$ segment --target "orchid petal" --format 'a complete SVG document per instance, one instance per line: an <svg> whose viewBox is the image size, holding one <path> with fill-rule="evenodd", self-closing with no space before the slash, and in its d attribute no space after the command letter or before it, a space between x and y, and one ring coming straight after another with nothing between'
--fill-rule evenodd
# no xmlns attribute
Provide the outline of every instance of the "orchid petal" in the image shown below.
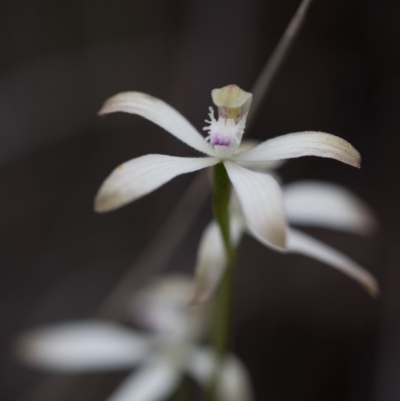
<svg viewBox="0 0 400 401"><path fill-rule="evenodd" d="M195 273L194 295L190 303L191 305L198 304L208 301L212 296L222 277L226 267L226 254L219 226L214 220L206 228L203 234L200 242ZM236 247L239 242L243 232L244 228L238 218L231 218L230 223L230 230L232 246Z"/></svg>
<svg viewBox="0 0 400 401"><path fill-rule="evenodd" d="M83 322L69 323L50 325L30 331L23 335L17 340L16 347L17 353L21 360L30 365L48 370L64 372L85 372L102 371L132 367L146 356L148 352L148 343L143 337L133 331L114 324L100 321L89 321Z"/></svg>
<svg viewBox="0 0 400 401"><path fill-rule="evenodd" d="M290 184L284 187L284 199L287 216L290 223L314 226L318 226L364 234L371 232L376 224L373 214L367 205L355 196L349 191L337 185L333 184L315 181L303 181Z"/></svg>
<svg viewBox="0 0 400 401"><path fill-rule="evenodd" d="M167 182L179 175L206 168L218 163L218 160L210 157L192 158L185 158L163 155L152 154L139 157L122 164L113 171L103 183L96 197L95 204L95 210L98 212L107 212L116 209L145 195L155 190Z"/></svg>
<svg viewBox="0 0 400 401"><path fill-rule="evenodd" d="M271 170L275 170L279 168L286 163L286 160L271 160L273 161L251 162L248 163L244 162L240 162L241 166L256 172L270 172ZM249 139L244 139L239 146L239 147L235 153L235 155L245 152L255 147L261 143L257 140Z"/></svg>
<svg viewBox="0 0 400 401"><path fill-rule="evenodd" d="M135 320L139 325L164 338L185 338L195 339L200 338L205 331L208 319L208 310L201 307L190 309L187 306L193 291L193 278L185 274L172 274L155 279L153 283L138 291L133 300L132 306L132 310Z"/></svg>
<svg viewBox="0 0 400 401"><path fill-rule="evenodd" d="M238 196L248 228L257 239L278 250L285 250L286 236L286 224L283 206L282 190L274 178L269 175L251 171L240 166L234 162L226 161L224 164L230 179Z"/></svg>
<svg viewBox="0 0 400 401"><path fill-rule="evenodd" d="M189 146L208 155L214 155L214 151L210 144L206 142L205 138L192 126L190 122L175 109L163 101L150 95L138 92L126 92L115 95L107 100L98 114L102 115L115 112L125 112L139 115L149 120L158 125Z"/></svg>
<svg viewBox="0 0 400 401"><path fill-rule="evenodd" d="M159 401L167 399L176 387L178 383L179 375L177 371L169 364L165 361L155 360L157 361L152 361L138 371L128 376L116 390L106 401Z"/></svg>
<svg viewBox="0 0 400 401"><path fill-rule="evenodd" d="M335 159L358 168L361 166L361 157L359 153L353 146L343 139L327 133L306 131L308 132L293 133L281 136L268 140L264 142L252 149L245 152L236 154L233 159L239 162L254 162L254 163L267 161L294 158L305 156L316 156Z"/></svg>
<svg viewBox="0 0 400 401"><path fill-rule="evenodd" d="M218 395L217 399L221 401L253 401L252 388L249 375L245 367L238 358L230 353L225 359L221 367L220 376L220 384L218 390ZM202 386L207 388L213 377L214 370L218 365L213 352L207 348L202 348L194 351L188 367L188 370L192 377Z"/></svg>
<svg viewBox="0 0 400 401"><path fill-rule="evenodd" d="M379 295L379 285L373 275L353 261L348 257L342 253L300 231L290 229L288 235L288 252L302 254L327 264L337 269L357 281L371 296L376 297Z"/></svg>

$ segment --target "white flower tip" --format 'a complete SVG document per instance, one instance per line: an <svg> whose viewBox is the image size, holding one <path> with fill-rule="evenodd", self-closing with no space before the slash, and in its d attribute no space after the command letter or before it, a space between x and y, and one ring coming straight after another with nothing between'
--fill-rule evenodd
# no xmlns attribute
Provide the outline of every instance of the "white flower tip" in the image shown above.
<svg viewBox="0 0 400 401"><path fill-rule="evenodd" d="M119 202L120 196L117 191L108 191L104 184L103 184L99 190L95 198L94 205L94 211L98 213L104 213L112 211L124 205Z"/></svg>
<svg viewBox="0 0 400 401"><path fill-rule="evenodd" d="M97 115L101 117L112 112L116 112L117 111L115 108L115 99L117 99L119 98L121 94L120 94L113 96L106 100L103 104L101 108L98 112Z"/></svg>
<svg viewBox="0 0 400 401"><path fill-rule="evenodd" d="M40 352L40 345L38 345L38 342L34 335L22 335L17 338L14 342L12 346L12 353L17 360L22 363L29 365L33 365L38 359Z"/></svg>
<svg viewBox="0 0 400 401"><path fill-rule="evenodd" d="M125 193L122 185L118 186L119 181L118 178L118 172L125 167L121 165L117 167L103 183L97 193L95 197L94 204L94 211L98 213L106 213L118 209L135 200L138 196L130 195L132 196L127 197Z"/></svg>
<svg viewBox="0 0 400 401"><path fill-rule="evenodd" d="M320 154L319 152L314 155L318 156L332 158L357 168L361 168L361 155L350 143L343 139L339 137L334 135L321 132L311 133L318 141L322 146L321 148L322 152Z"/></svg>
<svg viewBox="0 0 400 401"><path fill-rule="evenodd" d="M379 222L377 218L374 214L369 208L365 207L364 215L360 219L359 225L360 227L360 233L366 235L370 235L379 229Z"/></svg>
<svg viewBox="0 0 400 401"><path fill-rule="evenodd" d="M279 227L275 227L275 229L271 229L266 232L257 232L253 230L249 227L250 231L254 237L267 246L272 248L277 251L285 254L288 250L287 245L287 237L286 228Z"/></svg>
<svg viewBox="0 0 400 401"><path fill-rule="evenodd" d="M355 157L353 166L360 169L362 165L362 159L360 153L354 148L353 148L356 153L356 157Z"/></svg>
<svg viewBox="0 0 400 401"><path fill-rule="evenodd" d="M122 111L129 112L127 108L132 103L139 99L147 96L151 98L151 96L144 94L140 92L123 92L113 96L109 98L103 103L102 107L97 114L98 116L102 116L110 113Z"/></svg>
<svg viewBox="0 0 400 401"><path fill-rule="evenodd" d="M321 152L314 153L314 151L309 155L316 155L316 156L332 158L357 168L361 168L361 156L359 152L347 141L337 136L331 134L320 132L309 132L317 141ZM312 137L307 138L311 139Z"/></svg>
<svg viewBox="0 0 400 401"><path fill-rule="evenodd" d="M112 209L106 207L107 202L106 202L102 199L100 197L96 197L94 204L94 211L97 213L105 213L109 211L112 211Z"/></svg>
<svg viewBox="0 0 400 401"><path fill-rule="evenodd" d="M287 239L286 230L284 229L277 228L276 230L272 231L269 232L270 236L269 240L271 245L281 252L285 252L287 249Z"/></svg>
<svg viewBox="0 0 400 401"><path fill-rule="evenodd" d="M94 206L94 211L97 213L106 213L114 210L115 208L110 206L110 202L107 199L107 197L102 195L103 194L98 194L95 199Z"/></svg>
<svg viewBox="0 0 400 401"><path fill-rule="evenodd" d="M25 362L25 355L27 354L25 344L21 336L13 342L11 351L14 358L20 362Z"/></svg>
<svg viewBox="0 0 400 401"><path fill-rule="evenodd" d="M362 161L360 153L347 141L339 137L330 134L326 134L325 141L326 139L326 144L330 145L335 148L340 152L335 158L343 163L348 164L352 166L357 168L361 168L361 161Z"/></svg>
<svg viewBox="0 0 400 401"><path fill-rule="evenodd" d="M286 221L278 220L273 223L276 223L263 230L261 229L258 233L250 228L250 230L255 237L259 240L266 245L271 247L275 250L279 252L286 253L287 251L287 226Z"/></svg>
<svg viewBox="0 0 400 401"><path fill-rule="evenodd" d="M365 282L361 283L362 286L372 298L377 299L380 295L381 292L380 289L379 285L375 278L371 277L371 279L369 282Z"/></svg>
<svg viewBox="0 0 400 401"><path fill-rule="evenodd" d="M105 105L106 104L105 102L102 106L102 108L97 112L97 116L102 117L106 114L107 114Z"/></svg>

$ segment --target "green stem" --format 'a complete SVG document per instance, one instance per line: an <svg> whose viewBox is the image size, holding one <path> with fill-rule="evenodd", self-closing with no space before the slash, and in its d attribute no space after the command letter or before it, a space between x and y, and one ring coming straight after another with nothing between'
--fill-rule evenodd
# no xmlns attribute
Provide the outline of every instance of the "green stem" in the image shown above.
<svg viewBox="0 0 400 401"><path fill-rule="evenodd" d="M227 263L225 272L218 291L215 305L212 338L213 345L217 358L217 364L214 376L212 380L207 399L211 401L216 400L216 393L221 364L231 345L232 308L233 294L235 252L231 242L230 229L229 203L230 199L231 187L230 181L224 165L220 163L213 168L214 177L213 210L215 218L220 228L226 254Z"/></svg>

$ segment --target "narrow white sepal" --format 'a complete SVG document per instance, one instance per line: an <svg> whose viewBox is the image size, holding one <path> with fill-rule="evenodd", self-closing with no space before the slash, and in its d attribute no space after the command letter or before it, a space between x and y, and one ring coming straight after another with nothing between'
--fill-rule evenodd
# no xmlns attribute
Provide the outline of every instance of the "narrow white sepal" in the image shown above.
<svg viewBox="0 0 400 401"><path fill-rule="evenodd" d="M190 302L191 305L199 304L208 301L214 293L222 277L226 267L227 260L221 233L218 225L215 221L211 221L204 231L200 242L195 271L194 292L192 299ZM241 222L238 218L232 217L230 220L230 228L231 240L233 247L236 247L242 235L244 228Z"/></svg>
<svg viewBox="0 0 400 401"><path fill-rule="evenodd" d="M302 181L286 185L284 188L284 199L287 216L289 222L295 224L317 226L363 234L370 233L376 225L376 222L372 212L368 206L358 198L346 189L337 185L323 182L313 181Z"/></svg>
<svg viewBox="0 0 400 401"><path fill-rule="evenodd" d="M290 253L299 253L320 261L329 265L337 269L355 280L373 297L377 297L379 294L379 284L372 274L360 266L358 264L342 253L331 247L315 239L302 232L290 228L288 234L287 251Z"/></svg>
<svg viewBox="0 0 400 401"><path fill-rule="evenodd" d="M205 141L205 139L192 125L186 118L175 109L163 101L150 95L138 92L125 92L116 95L108 99L104 104L98 114L102 115L115 112L125 112L139 115L158 125L174 136L191 147L199 151L211 156L215 154L211 145Z"/></svg>
<svg viewBox="0 0 400 401"><path fill-rule="evenodd" d="M275 170L279 168L286 163L286 160L271 160L273 161L253 162L240 162L241 166L256 172L269 172ZM248 139L244 139L235 153L235 155L239 155L240 153L245 152L255 147L261 143L256 140Z"/></svg>
<svg viewBox="0 0 400 401"><path fill-rule="evenodd" d="M95 210L98 212L108 212L123 206L155 190L172 179L179 175L199 170L217 164L218 160L212 157L186 158L164 155L152 154L139 157L122 164L113 171L103 183L95 199Z"/></svg>
<svg viewBox="0 0 400 401"><path fill-rule="evenodd" d="M238 358L231 354L228 354L221 366L220 377L220 382L218 388L218 401L253 401L252 387L249 375L246 368ZM188 367L189 374L203 387L207 389L214 374L214 370L218 365L214 354L209 348L203 347L193 351Z"/></svg>
<svg viewBox="0 0 400 401"><path fill-rule="evenodd" d="M137 371L129 375L105 401L162 401L167 399L178 385L179 373L165 360L155 360L148 363Z"/></svg>
<svg viewBox="0 0 400 401"><path fill-rule="evenodd" d="M199 307L192 309L188 308L188 303L193 294L193 277L189 275L179 273L175 273L153 279L152 284L137 292L133 300L132 307L133 316L136 323L161 337L172 339L187 339L194 340L201 337L206 329L208 318L208 312L207 308Z"/></svg>
<svg viewBox="0 0 400 401"><path fill-rule="evenodd" d="M284 250L286 247L286 223L283 205L283 201L282 190L274 178L269 175L248 170L231 161L226 161L224 164L227 170L228 175L234 187L239 199L247 227L254 236L262 242L271 247L277 250Z"/></svg>
<svg viewBox="0 0 400 401"><path fill-rule="evenodd" d="M256 163L274 160L278 160L294 158L305 156L316 156L335 159L358 168L361 166L361 157L358 151L350 144L342 138L330 134L319 132L311 132L306 132L294 133L281 136L268 140L248 151L234 155L233 159L240 163L245 162L252 162Z"/></svg>
<svg viewBox="0 0 400 401"><path fill-rule="evenodd" d="M52 371L67 372L84 372L103 371L130 368L145 358L149 350L149 345L146 339L132 330L114 324L101 321L85 321L50 325L29 331L16 340L16 350L18 358L29 365Z"/></svg>

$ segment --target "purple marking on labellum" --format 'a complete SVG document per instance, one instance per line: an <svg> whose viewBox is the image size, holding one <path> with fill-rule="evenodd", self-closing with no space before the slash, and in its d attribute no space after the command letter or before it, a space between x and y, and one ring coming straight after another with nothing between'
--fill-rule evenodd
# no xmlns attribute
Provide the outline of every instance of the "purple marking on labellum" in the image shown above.
<svg viewBox="0 0 400 401"><path fill-rule="evenodd" d="M211 144L213 146L230 146L231 142L229 139L221 139L223 138L214 137L213 139L212 137Z"/></svg>

